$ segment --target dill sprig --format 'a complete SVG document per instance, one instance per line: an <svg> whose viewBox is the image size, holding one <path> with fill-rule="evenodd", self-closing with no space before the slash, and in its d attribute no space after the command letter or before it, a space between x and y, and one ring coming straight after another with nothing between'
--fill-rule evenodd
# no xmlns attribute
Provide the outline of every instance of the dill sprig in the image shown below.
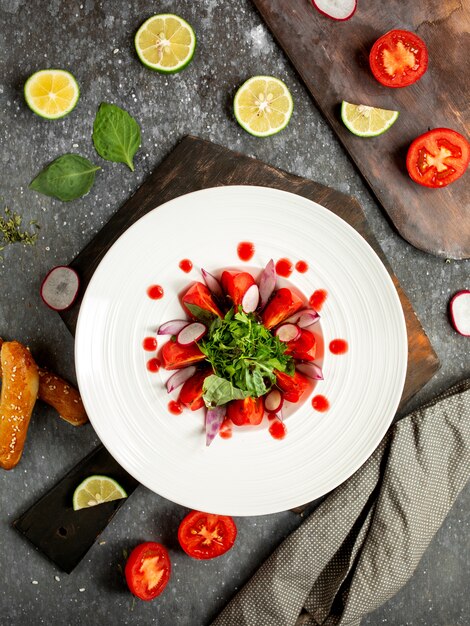
<svg viewBox="0 0 470 626"><path fill-rule="evenodd" d="M0 252L4 250L8 245L16 243L21 243L24 245L35 245L38 236L38 232L30 232L21 229L23 219L18 213L12 212L9 208L5 207L4 212L6 217L0 216ZM30 220L29 225L39 230L40 227L35 220Z"/></svg>

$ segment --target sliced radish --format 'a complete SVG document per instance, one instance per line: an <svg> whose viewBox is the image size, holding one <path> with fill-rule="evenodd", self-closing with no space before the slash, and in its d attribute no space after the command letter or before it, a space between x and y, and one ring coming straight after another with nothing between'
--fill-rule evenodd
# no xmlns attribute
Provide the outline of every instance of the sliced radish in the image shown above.
<svg viewBox="0 0 470 626"><path fill-rule="evenodd" d="M319 321L320 315L313 309L304 309L297 312L286 320L287 323L291 323L296 324L301 328L305 328Z"/></svg>
<svg viewBox="0 0 470 626"><path fill-rule="evenodd" d="M355 12L357 5L357 0L312 0L312 4L319 12L336 21L344 21L350 19Z"/></svg>
<svg viewBox="0 0 470 626"><path fill-rule="evenodd" d="M178 388L192 376L196 373L196 366L189 366L175 372L167 381L166 384L167 392L170 393L174 390Z"/></svg>
<svg viewBox="0 0 470 626"><path fill-rule="evenodd" d="M284 399L282 393L277 389L272 389L264 398L264 402L265 410L270 413L278 413L283 405Z"/></svg>
<svg viewBox="0 0 470 626"><path fill-rule="evenodd" d="M206 446L209 446L219 431L224 419L226 411L226 407L223 405L207 409L205 421L206 439Z"/></svg>
<svg viewBox="0 0 470 626"><path fill-rule="evenodd" d="M193 343L197 341L202 338L205 334L207 330L206 326L199 322L193 322L185 327L178 333L177 338L177 342L181 345L188 345Z"/></svg>
<svg viewBox="0 0 470 626"><path fill-rule="evenodd" d="M249 287L245 293L242 299L242 307L243 311L247 313L251 313L255 311L258 306L260 295L258 286L255 284Z"/></svg>
<svg viewBox="0 0 470 626"><path fill-rule="evenodd" d="M71 307L77 296L79 288L79 277L75 270L66 266L57 266L50 270L44 279L41 286L40 291L41 298L47 306L56 311L63 311Z"/></svg>
<svg viewBox="0 0 470 626"><path fill-rule="evenodd" d="M205 283L208 288L216 298L223 299L224 295L223 291L219 282L214 276L202 268L201 267L201 272Z"/></svg>
<svg viewBox="0 0 470 626"><path fill-rule="evenodd" d="M323 373L321 367L316 364L312 362L306 362L304 363L296 363L296 369L303 374L308 377L315 380L324 380Z"/></svg>
<svg viewBox="0 0 470 626"><path fill-rule="evenodd" d="M191 323L187 320L172 320L167 322L166 322L159 327L157 334L160 335L177 335L184 328Z"/></svg>
<svg viewBox="0 0 470 626"><path fill-rule="evenodd" d="M451 300L449 305L451 320L454 327L457 332L464 336L470 336L470 290L461 290L455 294Z"/></svg>
<svg viewBox="0 0 470 626"><path fill-rule="evenodd" d="M261 312L266 305L271 295L275 288L276 282L276 273L274 261L271 259L266 266L260 276L259 281L259 308Z"/></svg>
<svg viewBox="0 0 470 626"><path fill-rule="evenodd" d="M295 340L299 338L301 333L300 329L297 325L289 323L285 323L287 324L283 324L276 329L275 334L279 339L279 340L283 342L287 342Z"/></svg>

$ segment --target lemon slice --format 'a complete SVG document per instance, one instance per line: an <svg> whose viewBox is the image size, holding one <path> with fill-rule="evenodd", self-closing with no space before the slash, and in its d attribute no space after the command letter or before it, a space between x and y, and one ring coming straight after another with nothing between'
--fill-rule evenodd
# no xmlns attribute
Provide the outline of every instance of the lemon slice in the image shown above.
<svg viewBox="0 0 470 626"><path fill-rule="evenodd" d="M341 111L342 120L345 125L353 134L363 137L375 137L387 131L394 123L399 116L399 112L363 105L356 105L343 101Z"/></svg>
<svg viewBox="0 0 470 626"><path fill-rule="evenodd" d="M80 95L78 84L73 75L64 70L58 69L45 69L37 72L30 76L26 82L24 88L24 93L26 102L33 112L42 117L48 119L55 119L63 117L69 114L75 107Z"/></svg>
<svg viewBox="0 0 470 626"><path fill-rule="evenodd" d="M258 137L266 137L277 133L287 126L293 111L293 102L291 94L284 82L274 77L268 76L255 76L246 81L238 90L234 99L234 114L239 124L249 133Z"/></svg>
<svg viewBox="0 0 470 626"><path fill-rule="evenodd" d="M114 500L126 498L127 494L123 488L114 480L106 476L98 475L92 475L83 481L76 489L73 495L73 509L78 510L94 506Z"/></svg>
<svg viewBox="0 0 470 626"><path fill-rule="evenodd" d="M185 20L175 14L159 14L151 17L142 24L135 36L135 46L137 54L144 65L151 69L164 73L174 73L178 72L188 65L193 57L196 45L196 37L193 29Z"/></svg>

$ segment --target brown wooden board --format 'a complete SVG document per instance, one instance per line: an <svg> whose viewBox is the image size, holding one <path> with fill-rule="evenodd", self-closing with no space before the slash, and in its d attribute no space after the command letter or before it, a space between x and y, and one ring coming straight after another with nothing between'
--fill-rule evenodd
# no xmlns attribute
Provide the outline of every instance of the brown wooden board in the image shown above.
<svg viewBox="0 0 470 626"><path fill-rule="evenodd" d="M252 0L297 70L318 106L381 203L400 234L410 243L420 249L441 256L458 259L470 257L470 188L469 173L448 187L441 189L427 189L411 181L406 172L405 159L408 146L414 138L431 128L450 127L468 137L469 131L470 83L469 79L470 21L470 3L457 0L429 0L418 2L391 0L387 2L358 1L358 8L350 20L342 22L335 21L319 13L312 5L311 0ZM413 85L405 88L392 89L381 86L373 77L369 68L368 55L374 41L389 30L398 28L416 32L426 43L429 53L429 67L422 79ZM377 138L359 138L350 133L341 122L340 105L343 100L400 111L399 119L390 130Z"/></svg>

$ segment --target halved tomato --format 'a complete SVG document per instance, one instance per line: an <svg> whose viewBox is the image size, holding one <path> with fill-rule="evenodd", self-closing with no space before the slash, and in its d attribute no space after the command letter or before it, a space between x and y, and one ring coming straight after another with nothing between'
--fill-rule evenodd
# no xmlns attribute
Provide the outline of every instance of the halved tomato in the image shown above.
<svg viewBox="0 0 470 626"><path fill-rule="evenodd" d="M369 58L371 70L374 76L383 86L396 88L408 86L419 80L426 71L428 64L428 53L425 42L414 33L404 30L391 30L379 38L372 47Z"/></svg>
<svg viewBox="0 0 470 626"><path fill-rule="evenodd" d="M274 295L262 313L262 321L265 327L270 329L278 325L302 307L304 302L293 292L287 288L280 288Z"/></svg>
<svg viewBox="0 0 470 626"><path fill-rule="evenodd" d="M285 352L296 359L308 361L312 361L315 359L316 351L316 343L315 336L309 331L305 329L301 329L301 333L299 338L286 343L286 348Z"/></svg>
<svg viewBox="0 0 470 626"><path fill-rule="evenodd" d="M149 601L161 594L169 581L171 570L171 564L168 552L164 546L158 543L152 542L145 542L135 547L131 553L126 563L125 570L125 575L128 586L131 592L142 600Z"/></svg>
<svg viewBox="0 0 470 626"><path fill-rule="evenodd" d="M169 370L178 369L203 360L206 358L199 348L196 343L194 343L187 345L181 345L176 341L170 340L161 348L161 358L165 369Z"/></svg>
<svg viewBox="0 0 470 626"><path fill-rule="evenodd" d="M226 415L236 426L247 425L257 425L261 423L264 413L264 405L261 397L258 398L249 397L239 400L234 400L228 403L228 406Z"/></svg>
<svg viewBox="0 0 470 626"><path fill-rule="evenodd" d="M227 270L222 273L221 280L222 286L224 290L231 299L235 306L241 305L243 297L248 289L250 287L255 284L254 278L248 272L232 272Z"/></svg>
<svg viewBox="0 0 470 626"><path fill-rule="evenodd" d="M470 145L466 138L454 130L446 128L436 128L416 138L411 144L408 150L406 162L407 169L412 180L426 187L437 188L443 187L453 182L463 175L468 166L470 157Z"/></svg>
<svg viewBox="0 0 470 626"><path fill-rule="evenodd" d="M284 393L284 399L294 403L298 402L303 394L309 388L309 383L308 379L296 370L293 376L275 370L274 372L276 376L276 384Z"/></svg>
<svg viewBox="0 0 470 626"><path fill-rule="evenodd" d="M211 559L222 555L232 548L236 538L237 529L232 517L205 513L197 511L191 511L182 521L178 530L178 540L183 550L190 556L196 559Z"/></svg>
<svg viewBox="0 0 470 626"><path fill-rule="evenodd" d="M203 398L203 385L205 378L211 374L211 369L205 368L198 371L184 383L180 391L178 400L188 408L193 411L200 409L205 405Z"/></svg>
<svg viewBox="0 0 470 626"><path fill-rule="evenodd" d="M189 289L182 298L183 305L193 317L206 324L210 323L214 316L223 317L223 316L210 291L206 285L200 282L195 282Z"/></svg>

